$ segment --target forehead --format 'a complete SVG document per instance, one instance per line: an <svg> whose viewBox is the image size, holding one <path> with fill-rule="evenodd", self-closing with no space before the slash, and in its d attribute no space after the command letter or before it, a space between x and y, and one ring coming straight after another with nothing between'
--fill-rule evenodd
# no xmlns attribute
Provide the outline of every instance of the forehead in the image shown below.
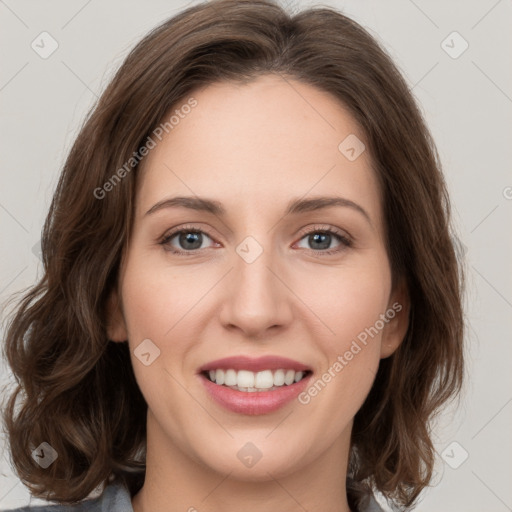
<svg viewBox="0 0 512 512"><path fill-rule="evenodd" d="M226 204L253 206L257 208L264 201L265 207L287 203L292 196L337 194L362 203L374 218L379 216L380 194L368 152L364 151L355 159L347 157L345 140L359 152L364 145L364 135L348 110L334 96L313 86L280 76L266 75L246 84L226 82L212 84L193 92L169 112L168 117L174 114L173 125L145 158L138 188L138 209L145 211L168 194L217 197ZM182 108L191 97L195 100L194 108Z"/></svg>

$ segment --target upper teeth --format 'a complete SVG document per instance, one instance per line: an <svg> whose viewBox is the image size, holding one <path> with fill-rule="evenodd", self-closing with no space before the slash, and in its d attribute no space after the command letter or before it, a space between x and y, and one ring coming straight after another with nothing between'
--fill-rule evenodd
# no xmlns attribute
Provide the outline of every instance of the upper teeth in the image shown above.
<svg viewBox="0 0 512 512"><path fill-rule="evenodd" d="M235 371L234 369L218 369L209 371L209 376L211 381L219 385L234 386L241 388L269 389L275 386L291 385L292 383L300 381L306 372L291 370L279 369L272 372L272 370L266 370L258 372L254 372L246 370Z"/></svg>

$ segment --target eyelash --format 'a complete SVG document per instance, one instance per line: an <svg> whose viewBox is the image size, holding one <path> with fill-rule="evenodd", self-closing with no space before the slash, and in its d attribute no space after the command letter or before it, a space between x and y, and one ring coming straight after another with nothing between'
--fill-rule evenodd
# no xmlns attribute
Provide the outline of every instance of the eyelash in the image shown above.
<svg viewBox="0 0 512 512"><path fill-rule="evenodd" d="M308 249L316 255L322 257L339 253L347 248L352 247L353 243L351 239L346 236L339 231L333 228L315 225L313 228L301 234L300 240L311 234L321 233L333 235L341 242L341 246L335 249L323 250ZM165 250L177 255L188 256L192 256L202 249L196 249L188 251L183 251L170 248L169 242L177 235L184 233L199 233L206 234L210 239L214 240L214 238L206 231L198 229L193 226L184 226L171 232L163 237L158 243L163 246Z"/></svg>

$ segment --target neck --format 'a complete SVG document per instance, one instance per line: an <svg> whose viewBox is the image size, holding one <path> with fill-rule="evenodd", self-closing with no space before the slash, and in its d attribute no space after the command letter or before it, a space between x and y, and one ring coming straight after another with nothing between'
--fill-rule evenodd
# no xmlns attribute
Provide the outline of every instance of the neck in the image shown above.
<svg viewBox="0 0 512 512"><path fill-rule="evenodd" d="M256 464L268 464L267 468L260 466L258 477L249 479L235 474L234 468L223 472L216 471L202 462L199 458L185 452L160 429L154 417L148 412L146 471L144 486L132 499L134 512L148 512L156 510L163 512L240 512L267 512L274 509L283 512L295 512L300 509L307 510L321 510L325 512L350 512L346 495L346 471L349 453L351 423L346 430L327 450L314 460L307 460L307 453L289 463L296 466L292 471L273 467L271 457L263 458Z"/></svg>

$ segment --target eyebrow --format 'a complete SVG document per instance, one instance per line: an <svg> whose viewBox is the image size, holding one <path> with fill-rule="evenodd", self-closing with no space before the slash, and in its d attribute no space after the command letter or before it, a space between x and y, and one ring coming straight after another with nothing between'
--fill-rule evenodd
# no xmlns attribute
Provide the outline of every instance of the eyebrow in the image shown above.
<svg viewBox="0 0 512 512"><path fill-rule="evenodd" d="M307 199L298 198L290 201L285 211L285 215L290 215L319 210L334 207L348 207L358 212L364 216L368 222L372 225L371 219L366 210L356 203L348 199L336 196L323 196ZM206 212L221 217L226 215L226 211L221 202L203 197L195 196L179 196L161 200L154 205L146 212L145 216L149 215L163 209L177 207Z"/></svg>

